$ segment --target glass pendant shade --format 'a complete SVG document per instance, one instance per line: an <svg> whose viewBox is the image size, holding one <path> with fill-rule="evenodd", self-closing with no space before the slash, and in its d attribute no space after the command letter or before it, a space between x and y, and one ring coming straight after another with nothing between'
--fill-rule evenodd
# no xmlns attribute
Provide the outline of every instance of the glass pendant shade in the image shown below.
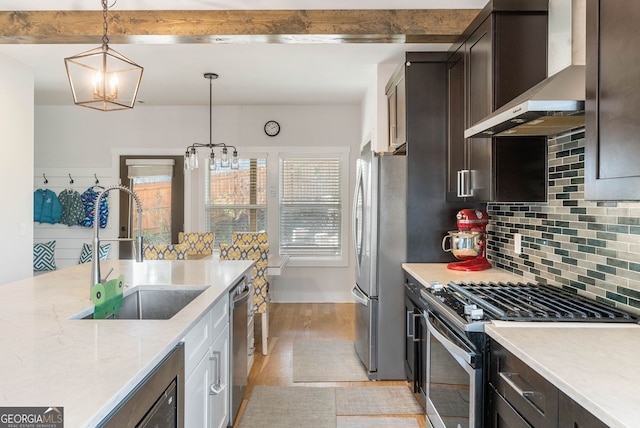
<svg viewBox="0 0 640 428"><path fill-rule="evenodd" d="M66 68L75 104L103 111L121 110L134 107L143 71L143 68L107 46L103 46L65 59Z"/></svg>

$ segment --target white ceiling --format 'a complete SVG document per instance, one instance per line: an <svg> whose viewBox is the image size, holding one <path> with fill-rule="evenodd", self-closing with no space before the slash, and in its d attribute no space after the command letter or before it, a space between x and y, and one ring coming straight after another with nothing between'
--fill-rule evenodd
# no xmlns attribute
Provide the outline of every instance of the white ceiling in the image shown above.
<svg viewBox="0 0 640 428"><path fill-rule="evenodd" d="M143 77L138 99L148 105L185 105L208 104L208 80L203 77L204 72L216 72L221 76L214 84L214 104L325 104L360 103L368 85L373 81L377 63L399 63L405 51L441 51L449 49L449 44L286 44L244 43L240 44L148 44L109 45L114 49L144 67ZM481 9L488 0L217 0L116 0L115 4L110 3L110 9L128 10L267 9L387 9L460 8ZM0 44L0 53L33 67L35 76L35 101L37 105L71 105L72 101L63 59L101 45L98 39L94 45L30 45ZM1 0L0 10L101 10L100 0Z"/></svg>

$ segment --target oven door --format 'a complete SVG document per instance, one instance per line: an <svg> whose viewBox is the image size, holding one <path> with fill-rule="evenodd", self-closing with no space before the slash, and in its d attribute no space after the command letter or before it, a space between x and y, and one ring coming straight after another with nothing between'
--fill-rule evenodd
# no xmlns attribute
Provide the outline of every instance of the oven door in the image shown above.
<svg viewBox="0 0 640 428"><path fill-rule="evenodd" d="M464 334L457 332L436 315L425 310L424 314L427 324L427 358L426 365L427 387L427 418L433 428L479 428L482 424L482 366L481 355Z"/></svg>

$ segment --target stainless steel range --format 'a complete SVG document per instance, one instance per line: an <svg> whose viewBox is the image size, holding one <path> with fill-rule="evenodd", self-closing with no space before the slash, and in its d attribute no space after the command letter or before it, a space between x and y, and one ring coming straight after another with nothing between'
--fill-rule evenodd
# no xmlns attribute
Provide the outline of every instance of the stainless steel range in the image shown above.
<svg viewBox="0 0 640 428"><path fill-rule="evenodd" d="M488 369L488 340L484 332L484 325L494 320L521 322L541 321L554 322L638 322L634 316L604 304L549 285L529 283L453 282L446 284L435 281L420 289L420 294L429 309L423 313L427 324L426 390L427 418L433 428L478 428L483 426L484 410L484 394Z"/></svg>

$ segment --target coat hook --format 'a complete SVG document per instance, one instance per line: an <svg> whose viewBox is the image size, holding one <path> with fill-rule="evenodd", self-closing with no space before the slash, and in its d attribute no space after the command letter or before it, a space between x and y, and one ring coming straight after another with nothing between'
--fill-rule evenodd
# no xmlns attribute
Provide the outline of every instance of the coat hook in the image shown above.
<svg viewBox="0 0 640 428"><path fill-rule="evenodd" d="M70 173L67 175L69 175L69 179L70 179L69 183L72 184L74 184L74 182L73 178L72 178Z"/></svg>
<svg viewBox="0 0 640 428"><path fill-rule="evenodd" d="M48 181L44 173L42 174L43 176L44 184L48 184Z"/></svg>
<svg viewBox="0 0 640 428"><path fill-rule="evenodd" d="M94 173L95 180L95 184L98 185L99 183L99 179L98 179L96 174Z"/></svg>

